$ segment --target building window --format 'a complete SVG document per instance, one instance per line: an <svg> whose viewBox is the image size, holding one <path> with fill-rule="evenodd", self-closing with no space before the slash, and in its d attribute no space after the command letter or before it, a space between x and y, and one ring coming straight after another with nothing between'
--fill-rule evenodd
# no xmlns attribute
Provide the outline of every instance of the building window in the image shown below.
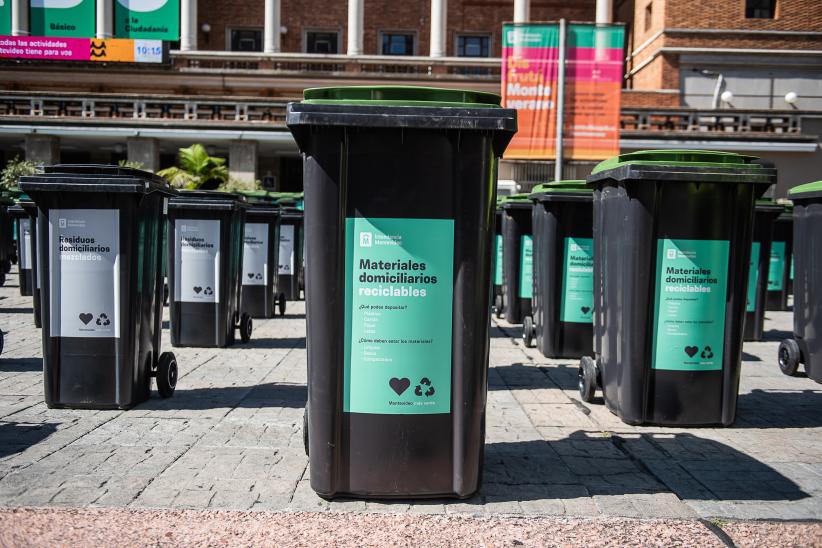
<svg viewBox="0 0 822 548"><path fill-rule="evenodd" d="M457 40L457 56L462 57L489 57L490 36L486 35L458 35Z"/></svg>
<svg viewBox="0 0 822 548"><path fill-rule="evenodd" d="M406 32L382 32L382 40L381 53L384 55L414 55L415 39L414 33Z"/></svg>
<svg viewBox="0 0 822 548"><path fill-rule="evenodd" d="M766 19L771 19L775 18L776 12L776 0L745 0L745 18Z"/></svg>
<svg viewBox="0 0 822 548"><path fill-rule="evenodd" d="M652 26L653 12L653 2L649 2L645 8L644 15L644 29L646 32L650 30Z"/></svg>
<svg viewBox="0 0 822 548"><path fill-rule="evenodd" d="M327 54L335 54L339 53L339 33L335 31L306 31L305 48L306 53Z"/></svg>
<svg viewBox="0 0 822 548"><path fill-rule="evenodd" d="M230 29L230 51L253 52L259 52L263 51L263 33L262 29Z"/></svg>

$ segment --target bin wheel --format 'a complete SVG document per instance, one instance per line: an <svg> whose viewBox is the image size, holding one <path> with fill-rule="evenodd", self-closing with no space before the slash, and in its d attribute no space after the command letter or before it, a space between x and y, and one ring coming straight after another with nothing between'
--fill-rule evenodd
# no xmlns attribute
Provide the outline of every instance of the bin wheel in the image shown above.
<svg viewBox="0 0 822 548"><path fill-rule="evenodd" d="M0 271L0 286L2 286L5 284L6 278L6 273L1 270Z"/></svg>
<svg viewBox="0 0 822 548"><path fill-rule="evenodd" d="M788 376L795 376L797 372L801 358L801 352L797 342L793 339L785 339L780 344L778 351L778 361L781 372Z"/></svg>
<svg viewBox="0 0 822 548"><path fill-rule="evenodd" d="M171 352L163 352L160 356L155 374L155 378L158 391L161 397L168 398L172 396L175 390L178 377L178 369L175 355Z"/></svg>
<svg viewBox="0 0 822 548"><path fill-rule="evenodd" d="M529 348L533 347L533 343L535 334L535 328L533 320L531 316L525 316L523 323L523 327L522 338L525 346Z"/></svg>
<svg viewBox="0 0 822 548"><path fill-rule="evenodd" d="M502 295L496 295L494 302L494 311L497 318L502 318L503 314L503 300Z"/></svg>
<svg viewBox="0 0 822 548"><path fill-rule="evenodd" d="M309 411L308 410L308 406L306 405L304 413L303 422L303 435L304 449L306 456L309 456L309 436L308 415Z"/></svg>
<svg viewBox="0 0 822 548"><path fill-rule="evenodd" d="M239 329L240 329L241 341L245 343L249 342L251 338L253 328L252 319L250 315L246 313L243 313L240 318L240 322Z"/></svg>
<svg viewBox="0 0 822 548"><path fill-rule="evenodd" d="M287 303L285 293L280 293L278 300L278 308L280 316L284 316L286 312L286 305Z"/></svg>
<svg viewBox="0 0 822 548"><path fill-rule="evenodd" d="M168 305L169 297L169 289L167 284L164 284L163 295L163 305L166 306Z"/></svg>
<svg viewBox="0 0 822 548"><path fill-rule="evenodd" d="M10 260L4 260L2 264L2 269L4 274L8 274L10 272L12 264Z"/></svg>
<svg viewBox="0 0 822 548"><path fill-rule="evenodd" d="M4 346L4 335L2 331L0 331L0 354L1 356Z"/></svg>
<svg viewBox="0 0 822 548"><path fill-rule="evenodd" d="M584 356L580 359L578 374L578 385L579 391L582 401L589 403L593 401L597 385L597 376L595 360L588 356Z"/></svg>

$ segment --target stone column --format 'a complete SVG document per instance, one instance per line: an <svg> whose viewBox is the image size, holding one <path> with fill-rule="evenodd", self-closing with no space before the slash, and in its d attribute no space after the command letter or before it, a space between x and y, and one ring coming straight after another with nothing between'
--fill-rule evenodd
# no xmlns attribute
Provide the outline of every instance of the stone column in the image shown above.
<svg viewBox="0 0 822 548"><path fill-rule="evenodd" d="M258 142L249 140L237 140L231 142L229 148L229 160L228 164L229 176L234 179L245 182L253 182L257 180L258 176L257 167L258 161Z"/></svg>
<svg viewBox="0 0 822 548"><path fill-rule="evenodd" d="M430 57L442 57L447 55L447 0L431 0L431 19L430 42Z"/></svg>
<svg viewBox="0 0 822 548"><path fill-rule="evenodd" d="M198 21L197 10L197 0L181 0L180 41L180 47L181 51L193 51L197 50Z"/></svg>
<svg viewBox="0 0 822 548"><path fill-rule="evenodd" d="M117 0L96 0L96 30L95 35L97 39L107 39L113 37L113 2Z"/></svg>
<svg viewBox="0 0 822 548"><path fill-rule="evenodd" d="M529 22L530 18L530 0L514 0L514 23L524 23Z"/></svg>
<svg viewBox="0 0 822 548"><path fill-rule="evenodd" d="M29 36L29 0L11 0L11 32L13 36Z"/></svg>
<svg viewBox="0 0 822 548"><path fill-rule="evenodd" d="M143 169L153 172L160 170L160 154L159 141L154 138L135 137L127 139L127 161L134 162L142 164Z"/></svg>
<svg viewBox="0 0 822 548"><path fill-rule="evenodd" d="M613 5L612 0L596 0L596 16L595 20L597 24L609 24L613 22Z"/></svg>
<svg viewBox="0 0 822 548"><path fill-rule="evenodd" d="M364 0L348 0L348 18L347 55L363 55L363 50L364 9Z"/></svg>
<svg viewBox="0 0 822 548"><path fill-rule="evenodd" d="M33 161L39 164L48 165L60 163L60 142L58 137L49 135L37 134L29 134L25 136L25 159Z"/></svg>
<svg viewBox="0 0 822 548"><path fill-rule="evenodd" d="M281 51L281 0L265 0L264 13L264 53L276 53Z"/></svg>

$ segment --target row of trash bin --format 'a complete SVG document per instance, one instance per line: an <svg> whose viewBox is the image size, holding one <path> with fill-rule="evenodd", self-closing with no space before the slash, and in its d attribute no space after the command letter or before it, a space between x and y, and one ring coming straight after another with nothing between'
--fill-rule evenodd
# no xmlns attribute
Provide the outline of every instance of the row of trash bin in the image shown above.
<svg viewBox="0 0 822 548"><path fill-rule="evenodd" d="M748 157L725 153L649 151L623 155L601 163L585 184L542 185L534 194L538 214L532 210L531 197L505 201L502 233L494 233L495 185L498 161L516 130L516 111L501 108L498 95L471 91L397 87L348 87L305 90L304 101L288 104L286 119L304 158L308 395L304 429L312 488L323 497L470 497L482 480L489 349L489 301L501 299L506 314L514 310L533 318L535 339L547 352L583 354L580 377L586 391L601 386L607 406L627 423L688 424L731 424L735 418L756 201L775 180L775 172ZM794 333L806 366L819 359L814 334L819 332L820 235L822 189L795 194L795 292L808 328L797 327ZM138 256L148 241L137 218L156 218L170 191L158 184L151 215L137 215L152 183L126 204L117 192L121 185L107 180L110 189L98 197L130 222L111 225L103 242L87 242L84 233L68 233L67 245L111 246L115 226L121 227L119 257ZM38 227L54 231L74 208L87 207L90 200L82 195L64 204L44 189L48 175L21 182L38 203ZM100 339L114 360L129 354L115 344L135 345L140 297L152 302L143 315L155 318L159 280L155 276L143 293L118 301L135 310L120 311L125 337ZM515 272L513 280L533 280L531 287L493 286L500 269L490 267L500 235L505 242L497 263ZM46 360L63 359L91 362L86 345L66 346L58 339L46 352ZM140 269L109 269L104 276L112 291L136 286ZM61 282L50 267L40 267L44 308ZM80 280L71 289L84 297L105 286ZM217 331L234 326L230 312L213 324ZM149 340L146 360L152 368L158 347ZM191 244L198 248L208 227L196 228ZM175 292L192 290L180 285L177 271L169 274ZM182 226L171 207L168 226ZM221 238L237 238L228 227L220 227ZM521 248L527 251L514 259L509 250ZM43 250L54 240L39 236ZM44 326L44 341L55 337ZM232 289L220 286L221 299Z"/></svg>
<svg viewBox="0 0 822 548"><path fill-rule="evenodd" d="M151 376L155 377L160 396L171 397L176 386L177 366L173 353L159 351L166 273L170 292L170 335L172 346L224 347L234 343L237 331L244 343L252 336L252 318L270 318L285 313L287 300L300 298L298 267L301 263L303 213L292 196L254 193L251 197L211 191L174 191L162 177L139 170L114 166L82 165L58 165L45 167L42 174L21 177L20 188L25 194L8 211L17 218L20 294L33 296L35 325L42 327L46 402L50 407L129 408L149 398Z"/></svg>

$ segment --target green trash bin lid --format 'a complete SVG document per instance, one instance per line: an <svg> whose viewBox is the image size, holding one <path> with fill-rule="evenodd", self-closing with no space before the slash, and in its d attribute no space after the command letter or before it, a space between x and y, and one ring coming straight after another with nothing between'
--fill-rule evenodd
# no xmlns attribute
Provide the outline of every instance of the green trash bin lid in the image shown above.
<svg viewBox="0 0 822 548"><path fill-rule="evenodd" d="M589 184L608 179L619 180L646 180L669 181L746 183L759 184L773 184L776 179L776 170L760 164L757 157L727 152L704 150L646 150L617 155L600 163L595 167L587 180Z"/></svg>
<svg viewBox="0 0 822 548"><path fill-rule="evenodd" d="M309 88L304 91L304 103L313 104L338 104L384 106L458 107L469 108L501 108L501 97L493 93L469 90L440 88L417 86L341 86L337 87Z"/></svg>
<svg viewBox="0 0 822 548"><path fill-rule="evenodd" d="M532 207L532 202L528 193L520 193L506 196L503 197L500 202L498 207L502 209L528 207Z"/></svg>
<svg viewBox="0 0 822 548"><path fill-rule="evenodd" d="M592 189L588 186L584 180L567 180L548 183L543 183L535 186L530 193L530 199L536 201L552 201L557 200L561 201L573 198L591 200L593 196Z"/></svg>
<svg viewBox="0 0 822 548"><path fill-rule="evenodd" d="M791 200L814 199L818 199L822 198L822 181L818 181L796 186L789 190L788 195Z"/></svg>

